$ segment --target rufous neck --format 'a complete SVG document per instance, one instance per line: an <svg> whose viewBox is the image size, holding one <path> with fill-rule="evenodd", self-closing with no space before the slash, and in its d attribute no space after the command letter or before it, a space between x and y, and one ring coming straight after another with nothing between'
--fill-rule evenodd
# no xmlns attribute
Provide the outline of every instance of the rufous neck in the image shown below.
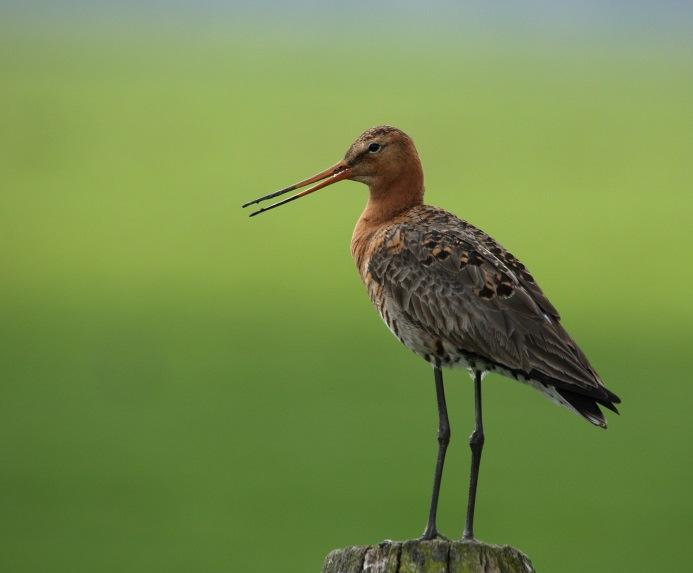
<svg viewBox="0 0 693 573"><path fill-rule="evenodd" d="M393 219L401 213L415 206L423 204L424 188L423 175L420 163L416 162L406 171L402 173L394 180L382 181L376 181L369 186L369 200L361 217L362 221L375 225L387 222Z"/></svg>

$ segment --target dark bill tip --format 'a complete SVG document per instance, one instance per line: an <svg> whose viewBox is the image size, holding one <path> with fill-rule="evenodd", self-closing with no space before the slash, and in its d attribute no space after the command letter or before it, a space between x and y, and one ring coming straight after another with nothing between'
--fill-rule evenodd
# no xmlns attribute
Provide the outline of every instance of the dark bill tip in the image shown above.
<svg viewBox="0 0 693 573"><path fill-rule="evenodd" d="M272 193L247 202L240 207L245 208L252 205L257 204L265 200L271 199L275 197L279 196L299 188L295 185L293 185L288 187Z"/></svg>

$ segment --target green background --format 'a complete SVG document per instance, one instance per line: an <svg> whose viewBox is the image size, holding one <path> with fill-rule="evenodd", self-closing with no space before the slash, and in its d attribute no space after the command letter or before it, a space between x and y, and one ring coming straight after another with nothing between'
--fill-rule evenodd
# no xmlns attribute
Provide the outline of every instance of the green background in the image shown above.
<svg viewBox="0 0 693 573"><path fill-rule="evenodd" d="M349 181L254 220L238 208L242 202L313 174L340 159L353 138L372 124L390 123L408 132L416 140L426 171L427 199L483 227L526 263L610 388L623 398L621 417L609 414L610 430L602 432L525 387L491 374L485 381L486 440L477 509L477 534L484 541L513 544L529 554L540 572L680 570L691 534L693 476L690 372L693 74L690 46L671 41L613 41L605 36L558 42L532 35L415 33L415 23L343 31L326 20L306 28L268 16L250 27L173 23L163 29L140 24L5 21L0 58L0 568L6 572L318 571L324 554L336 546L417 537L424 528L435 452L436 416L431 368L395 341L371 307L349 255L350 233L367 197L365 187ZM472 386L464 371L446 374L453 437L441 494L440 529L453 538L462 534L469 457L466 439L472 428Z"/></svg>

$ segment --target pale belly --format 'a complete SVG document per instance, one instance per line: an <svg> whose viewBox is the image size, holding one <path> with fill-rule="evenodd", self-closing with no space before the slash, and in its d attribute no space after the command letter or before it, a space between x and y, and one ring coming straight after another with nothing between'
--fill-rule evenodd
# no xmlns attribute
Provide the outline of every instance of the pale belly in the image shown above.
<svg viewBox="0 0 693 573"><path fill-rule="evenodd" d="M381 305L376 303L376 308L388 328L402 344L431 364L442 367L463 368L471 370L490 371L495 369L493 365L476 356L457 347L443 336L437 336L430 333L411 321L400 311L397 305L383 301Z"/></svg>
<svg viewBox="0 0 693 573"><path fill-rule="evenodd" d="M397 305L384 303L376 306L381 317L388 328L397 339L409 349L431 364L443 368L461 368L468 371L473 380L476 372L480 372L483 378L486 373L493 372L528 385L538 390L553 402L577 413L575 409L556 391L554 387L529 378L517 372L487 360L480 356L457 347L450 341L442 337L431 334L409 320L399 311Z"/></svg>

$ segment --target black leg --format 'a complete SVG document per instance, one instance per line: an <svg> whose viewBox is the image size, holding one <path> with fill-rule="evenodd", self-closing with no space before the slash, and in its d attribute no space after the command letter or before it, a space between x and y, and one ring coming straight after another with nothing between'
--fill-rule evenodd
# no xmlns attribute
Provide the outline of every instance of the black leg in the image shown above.
<svg viewBox="0 0 693 573"><path fill-rule="evenodd" d="M450 430L447 411L444 389L442 371L438 366L434 366L434 373L435 383L439 420L439 424L437 440L438 440L438 450L436 463L435 467L433 489L428 521L426 528L421 539L433 539L439 536L436 526L436 520L438 501L444 463L446 452L450 439Z"/></svg>
<svg viewBox="0 0 693 573"><path fill-rule="evenodd" d="M478 371L475 374L474 384L475 400L475 428L470 437L469 442L472 454L468 501L465 529L462 537L467 540L474 540L473 524L479 469L484 441L482 414L481 383L482 373Z"/></svg>

